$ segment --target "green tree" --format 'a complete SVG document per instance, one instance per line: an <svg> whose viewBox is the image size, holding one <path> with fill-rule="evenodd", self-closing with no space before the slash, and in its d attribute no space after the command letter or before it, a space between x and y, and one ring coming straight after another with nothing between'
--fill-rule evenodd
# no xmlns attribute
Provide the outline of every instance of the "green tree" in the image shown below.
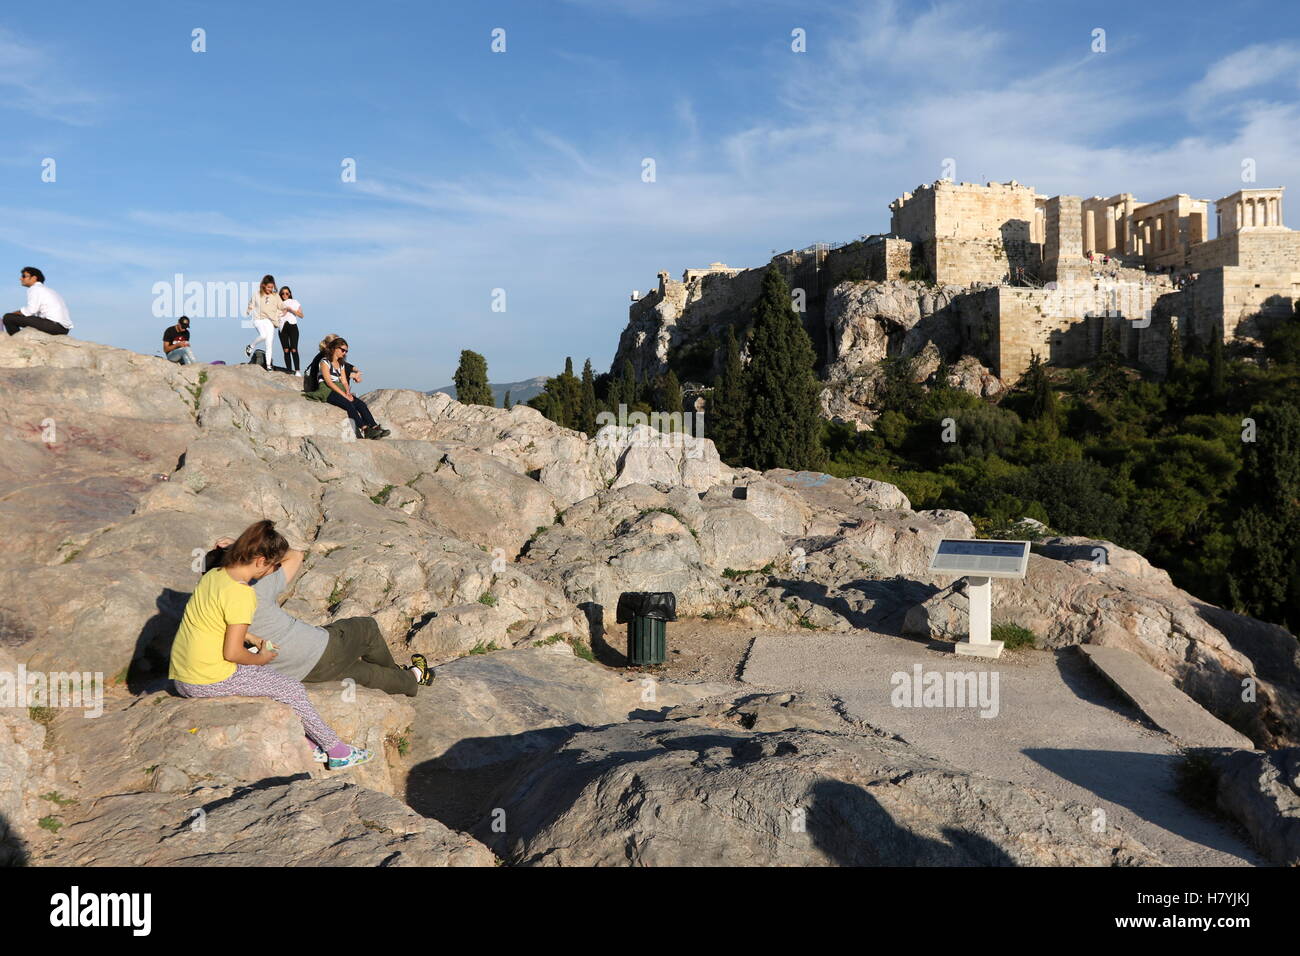
<svg viewBox="0 0 1300 956"><path fill-rule="evenodd" d="M542 392L526 404L537 409L550 420L564 427L576 430L586 430L582 420L583 410L583 383L574 375L572 357L566 358L565 370L561 375L548 379Z"/></svg>
<svg viewBox="0 0 1300 956"><path fill-rule="evenodd" d="M1243 464L1238 476L1236 498L1243 506L1234 528L1237 543L1230 565L1230 588L1234 603L1248 614L1285 625L1294 632L1300 631L1300 410L1293 405L1266 405L1254 411L1255 440L1244 444Z"/></svg>
<svg viewBox="0 0 1300 956"><path fill-rule="evenodd" d="M458 401L463 404L473 404L494 407L495 403L488 381L486 360L481 354L468 350L463 350L460 355L460 362L454 376L454 382Z"/></svg>
<svg viewBox="0 0 1300 956"><path fill-rule="evenodd" d="M625 359L619 388L620 401L631 407L637 404L641 398L640 390L636 372L630 359Z"/></svg>
<svg viewBox="0 0 1300 956"><path fill-rule="evenodd" d="M776 468L806 470L819 468L823 462L819 408L820 387L814 371L816 359L814 349L791 302L790 289L779 270L769 266L755 307L748 375L749 403L745 442L749 466L761 470Z"/></svg>
<svg viewBox="0 0 1300 956"><path fill-rule="evenodd" d="M578 418L580 429L590 436L594 436L596 431L596 416L599 409L596 395L595 379L590 358L585 361L581 382L581 388L579 398L579 413Z"/></svg>
<svg viewBox="0 0 1300 956"><path fill-rule="evenodd" d="M747 384L734 329L728 325L725 340L725 356L721 372L711 392L706 408L706 433L714 442L720 456L727 463L738 465L747 457L744 443L746 431L747 405Z"/></svg>
<svg viewBox="0 0 1300 956"><path fill-rule="evenodd" d="M682 412L684 401L679 381L675 373L671 369L660 379L657 391L657 403L661 412L671 415ZM680 425L669 425L667 430L678 430Z"/></svg>
<svg viewBox="0 0 1300 956"><path fill-rule="evenodd" d="M1003 456L1015 445L1021 425L1020 418L1014 412L989 405L981 404L976 407L956 410L953 416L956 442L942 444L943 450L947 459L959 461L971 458L985 458L995 455Z"/></svg>
<svg viewBox="0 0 1300 956"><path fill-rule="evenodd" d="M1208 359L1208 390L1209 396L1213 403L1217 404L1226 396L1226 373L1222 334L1217 326L1211 330Z"/></svg>
<svg viewBox="0 0 1300 956"><path fill-rule="evenodd" d="M1100 353L1092 368L1091 384L1097 393L1108 399L1114 399L1123 392L1125 383L1122 357L1119 346L1117 330L1110 315L1102 315L1100 319L1102 325Z"/></svg>
<svg viewBox="0 0 1300 956"><path fill-rule="evenodd" d="M1265 337L1265 352L1272 362L1290 365L1300 365L1300 302L1297 302L1296 314L1276 324Z"/></svg>
<svg viewBox="0 0 1300 956"><path fill-rule="evenodd" d="M1028 420L1056 422L1058 413L1058 405L1056 395L1047 374L1045 366L1038 354L1031 351L1031 361L1020 383L1026 391L1028 401L1025 410Z"/></svg>
<svg viewBox="0 0 1300 956"><path fill-rule="evenodd" d="M502 407L508 410L512 406L511 393L508 389L505 394Z"/></svg>

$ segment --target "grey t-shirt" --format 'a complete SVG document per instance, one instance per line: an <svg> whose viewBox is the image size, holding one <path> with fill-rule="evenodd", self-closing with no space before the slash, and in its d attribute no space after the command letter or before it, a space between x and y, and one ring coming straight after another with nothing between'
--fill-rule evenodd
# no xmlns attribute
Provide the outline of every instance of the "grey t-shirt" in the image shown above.
<svg viewBox="0 0 1300 956"><path fill-rule="evenodd" d="M288 584L283 569L277 569L274 573L258 580L253 585L257 599L257 606L248 632L252 635L272 642L278 655L268 666L280 673L299 681L305 678L319 660L328 642L328 633L322 628L310 625L291 616L280 607L278 599Z"/></svg>

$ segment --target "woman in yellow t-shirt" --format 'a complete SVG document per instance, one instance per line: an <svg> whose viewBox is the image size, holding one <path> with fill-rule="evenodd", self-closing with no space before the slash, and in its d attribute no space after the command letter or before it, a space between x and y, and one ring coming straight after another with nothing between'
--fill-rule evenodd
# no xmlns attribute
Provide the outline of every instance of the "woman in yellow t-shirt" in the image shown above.
<svg viewBox="0 0 1300 956"><path fill-rule="evenodd" d="M343 743L313 708L301 683L264 666L273 660L277 654L269 644L247 633L258 601L250 582L274 571L287 553L289 545L270 520L262 520L248 527L225 553L223 564L205 573L188 602L171 652L170 675L182 697L205 698L234 696L267 697L289 704L302 722L307 736L317 746L315 757L335 770L370 761L372 753ZM256 654L244 645L255 645Z"/></svg>

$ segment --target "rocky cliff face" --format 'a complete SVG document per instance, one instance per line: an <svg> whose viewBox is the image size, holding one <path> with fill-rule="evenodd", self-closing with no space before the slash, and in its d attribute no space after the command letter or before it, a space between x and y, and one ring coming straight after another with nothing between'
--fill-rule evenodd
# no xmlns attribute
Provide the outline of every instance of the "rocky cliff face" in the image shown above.
<svg viewBox="0 0 1300 956"><path fill-rule="evenodd" d="M708 440L665 441L647 429L606 429L594 440L551 424L533 409L465 407L446 396L383 390L366 397L391 438L358 442L339 409L303 400L292 379L251 367L185 366L77 340L26 332L0 339L0 514L10 546L0 552L0 687L19 670L84 674L83 691L103 690L102 715L0 702L0 854L31 861L201 863L205 852L273 863L491 862L485 843L512 862L611 861L634 829L638 862L670 861L702 818L683 809L618 826L588 826L608 797L600 773L631 787L637 760L683 800L707 783L693 761L724 765L734 793L819 803L834 820L847 813L863 839L885 838L882 861L1147 862L1128 837L1064 835L1074 809L1045 795L936 765L865 727L800 725L777 732L766 718L711 731L723 711L690 708L705 700L734 701L739 688L632 677L573 655L570 640L619 662L612 611L621 590L675 590L682 615L724 615L755 628L899 631L905 623L941 639L952 635L957 607L925 568L937 540L973 534L965 514L915 511L897 489L879 482L779 471L762 474L723 466ZM209 544L265 516L309 554L284 606L311 623L371 614L400 660L418 650L439 664L439 678L413 701L335 684L312 686L311 698L340 732L382 755L342 786L310 759L289 709L267 700L184 701L166 693L168 646ZM1086 641L1124 642L1212 709L1237 707L1229 691L1248 678L1260 689L1251 711L1222 714L1266 744L1300 740L1295 639L1280 630L1196 602L1138 559L1097 575L1079 566L1068 549L1036 556L1026 583L1005 589L1014 612L1053 646ZM795 846L758 836L733 862L843 862L862 859L827 835ZM1001 800L1020 809L988 814L962 843L942 814L922 821L921 805L943 791L959 802ZM896 767L917 779L888 798L899 811L890 830L856 794L894 776ZM290 838L294 820L317 815L357 835L347 846ZM496 807L527 821L508 844L486 840L483 820ZM1049 851L1026 845L1017 816L1042 812ZM208 837L169 838L198 809L208 814ZM534 788L538 761L564 747L544 794ZM747 833L743 799L722 811L737 836ZM566 831L588 834L568 852L555 850ZM644 846L656 818L665 829L650 850Z"/></svg>
<svg viewBox="0 0 1300 956"><path fill-rule="evenodd" d="M826 383L820 398L824 417L868 428L878 415L879 393L884 383L883 358L912 358L915 381L932 383L943 358L950 363L949 385L989 399L1003 392L1003 385L981 362L988 350L985 319L971 301L966 287L951 286L935 287L916 282L892 281L886 282L843 283L832 289L827 301L825 316L828 361L823 374Z"/></svg>
<svg viewBox="0 0 1300 956"><path fill-rule="evenodd" d="M773 260L792 286L805 292L804 324L814 343L825 384L821 397L822 413L829 418L868 427L875 420L882 375L880 361L888 357L917 357L917 381L930 380L945 356L953 368L949 384L987 398L1001 393L1003 385L985 366L989 347L986 320L963 286L937 287L914 281L836 281L794 254ZM730 326L742 334L751 320L751 311L760 291L763 269L754 269L731 273L702 274L682 283L665 280L663 291L651 292L631 307L628 325L623 331L612 371L620 375L624 360L631 361L639 379L646 382L672 366L682 378L710 382L721 364L725 330Z"/></svg>

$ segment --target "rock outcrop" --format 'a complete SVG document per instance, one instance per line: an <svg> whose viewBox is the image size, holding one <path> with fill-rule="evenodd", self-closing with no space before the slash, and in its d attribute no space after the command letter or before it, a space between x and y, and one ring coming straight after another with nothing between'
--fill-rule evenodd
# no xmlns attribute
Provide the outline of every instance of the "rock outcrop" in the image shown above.
<svg viewBox="0 0 1300 956"><path fill-rule="evenodd" d="M40 864L56 866L219 866L236 867L359 866L495 866L496 858L482 844L414 811L393 797L340 781L297 781L262 787L227 786L198 788L182 793L141 792L103 796L88 807L85 815L62 832L60 841L40 858Z"/></svg>
<svg viewBox="0 0 1300 956"><path fill-rule="evenodd" d="M1286 629L1214 607L1173 586L1164 571L1151 567L1143 558L1107 542L1050 538L1043 549L1065 560L1032 554L1025 580L1005 579L994 582L993 620L1017 624L1033 632L1040 647L1054 648L1083 643L1117 646L1130 651L1174 680L1178 688L1262 747L1293 745L1300 730L1300 646ZM903 632L955 642L969 630L964 581L945 586L907 612ZM1097 554L1111 554L1112 564L1100 563Z"/></svg>
<svg viewBox="0 0 1300 956"><path fill-rule="evenodd" d="M913 359L913 380L933 384L943 356L951 362L947 385L987 398L1002 393L1004 386L977 358L985 353L980 315L968 302L969 288L954 286L936 287L909 281L849 282L834 286L827 298L825 321L828 340L823 388L820 398L822 414L827 418L855 424L861 431L875 421L885 381L883 359L896 357Z"/></svg>
<svg viewBox="0 0 1300 956"><path fill-rule="evenodd" d="M1259 850L1275 862L1284 866L1300 866L1300 748L1293 747L1267 753L1240 750L1218 755L1213 761L1217 776L1216 801L1219 809L1240 823L1248 831Z"/></svg>
<svg viewBox="0 0 1300 956"><path fill-rule="evenodd" d="M531 409L461 406L446 396L382 390L366 397L391 438L359 442L340 410L302 399L295 380L251 367L185 366L60 336L0 336L0 377L12 399L0 408L0 518L16 545L0 551L0 667L84 674L103 695L103 716L0 705L0 852L15 858L94 862L243 861L263 839L274 862L374 862L449 859L448 839L478 861L461 836L395 824L393 799L457 829L477 828L498 807L512 819L502 854L514 861L607 860L685 860L689 827L718 825L717 839L696 862L1144 862L1140 847L1073 832L1073 810L1029 791L964 775L809 702L746 704L743 718L710 701L736 688L631 677L574 655L621 663L617 597L624 590L673 590L681 615L722 615L756 628L915 631L941 639L961 632L965 598L926 571L939 539L975 535L968 516L952 511L915 512L897 487L873 479L727 468L706 439L666 442L647 428L607 427L595 440L553 424ZM376 751L376 760L340 780L316 765L288 707L263 700L183 701L164 692L170 643L211 542L265 516L308 554L284 605L309 623L372 615L398 659L419 651L438 665L438 678L413 700L331 684L310 688L312 700L343 737ZM995 611L1035 631L1048 648L1084 642L1124 645L1177 680L1184 691L1265 746L1300 743L1300 660L1287 632L1195 601L1137 555L1080 538L1044 541L1024 582L999 582ZM317 835L292 848L293 816L329 803L360 838ZM179 831L197 793L231 827L205 851ZM808 810L810 828L794 838L776 825L781 805ZM662 781L663 793L698 797L670 807L635 780ZM605 820L614 792L640 811ZM664 813L662 836L650 834L652 809ZM1093 561L1095 547L1110 549L1104 571ZM844 822L839 838L823 828L827 818Z"/></svg>
<svg viewBox="0 0 1300 956"><path fill-rule="evenodd" d="M506 822L504 834L483 826L478 835L508 861L519 865L644 866L903 865L1151 865L1159 862L1149 850L1116 827L1093 833L1091 810L1028 789L962 772L919 754L906 744L840 718L828 704L812 705L789 695L745 699L735 704L675 709L663 723L632 721L577 733L554 753L521 770L494 799Z"/></svg>

